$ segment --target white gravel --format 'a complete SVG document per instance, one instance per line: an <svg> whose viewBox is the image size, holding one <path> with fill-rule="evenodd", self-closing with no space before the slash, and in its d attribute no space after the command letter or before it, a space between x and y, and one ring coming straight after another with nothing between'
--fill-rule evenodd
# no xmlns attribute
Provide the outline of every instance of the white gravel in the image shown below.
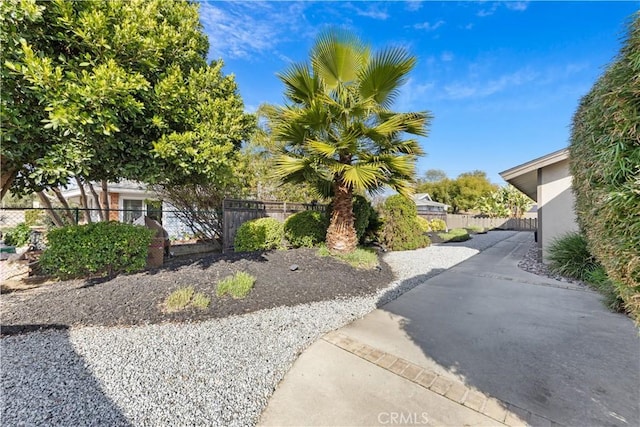
<svg viewBox="0 0 640 427"><path fill-rule="evenodd" d="M93 425L178 426L211 425L238 426L255 425L272 392L302 350L325 333L351 322L436 274L515 234L507 231L494 231L459 244L436 246L414 251L387 253L384 258L399 278L375 295L271 309L244 315L189 324L168 324L121 328L92 327L41 332L3 338L1 344L2 394L2 425Z"/></svg>

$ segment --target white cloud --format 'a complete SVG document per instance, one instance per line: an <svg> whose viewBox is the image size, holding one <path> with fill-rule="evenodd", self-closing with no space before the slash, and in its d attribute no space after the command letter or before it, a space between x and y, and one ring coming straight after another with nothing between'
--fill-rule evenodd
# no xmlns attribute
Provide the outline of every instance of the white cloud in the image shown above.
<svg viewBox="0 0 640 427"><path fill-rule="evenodd" d="M205 31L209 35L210 55L214 58L247 58L253 55L273 53L277 45L295 35L296 38L311 36L309 26L304 13L306 6L304 2L288 3L248 2L234 2L214 3L202 2L200 6L200 15Z"/></svg>
<svg viewBox="0 0 640 427"><path fill-rule="evenodd" d="M411 11L416 11L421 9L424 3L420 0L408 0L406 3L406 10Z"/></svg>
<svg viewBox="0 0 640 427"><path fill-rule="evenodd" d="M516 11L523 11L527 10L529 1L510 1L505 3L505 5L508 9Z"/></svg>
<svg viewBox="0 0 640 427"><path fill-rule="evenodd" d="M436 21L438 22L433 23L427 22L419 23L414 25L413 28L421 30L432 31L434 31L441 27L445 24L445 21L441 20Z"/></svg>
<svg viewBox="0 0 640 427"><path fill-rule="evenodd" d="M445 62L449 62L453 60L454 59L454 55L453 53L449 51L446 51L442 53L440 57L441 61Z"/></svg>
<svg viewBox="0 0 640 427"><path fill-rule="evenodd" d="M466 82L455 82L444 87L444 92L441 96L446 99L453 99L480 98L489 96L535 81L540 74L528 68L526 68L485 81Z"/></svg>
<svg viewBox="0 0 640 427"><path fill-rule="evenodd" d="M492 3L490 7L481 9L481 10L477 12L477 16L482 17L490 16L494 14L498 8L500 4L501 3Z"/></svg>
<svg viewBox="0 0 640 427"><path fill-rule="evenodd" d="M384 20L388 19L390 15L388 13L386 8L382 6L378 3L367 4L368 7L364 8L358 7L351 3L347 3L348 7L352 9L357 15L377 20Z"/></svg>
<svg viewBox="0 0 640 427"><path fill-rule="evenodd" d="M473 23L470 23L464 26L465 31L466 30L470 30L473 29L474 25Z"/></svg>

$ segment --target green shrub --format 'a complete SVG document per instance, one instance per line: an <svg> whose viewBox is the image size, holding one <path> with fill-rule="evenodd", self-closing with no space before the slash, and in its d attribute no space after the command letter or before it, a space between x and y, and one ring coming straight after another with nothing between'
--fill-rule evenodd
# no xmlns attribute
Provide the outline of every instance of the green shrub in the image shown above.
<svg viewBox="0 0 640 427"><path fill-rule="evenodd" d="M75 277L102 276L111 276L123 272L132 272L145 268L149 245L156 231L144 227L114 222L98 222L85 225L67 226L51 230L47 236L48 245L40 259L40 264L45 272L63 279Z"/></svg>
<svg viewBox="0 0 640 427"><path fill-rule="evenodd" d="M615 283L618 294L637 322L640 323L640 214L640 194L637 189L640 178L640 127L638 123L638 103L640 88L640 13L636 13L630 23L627 36L619 55L598 80L588 94L583 97L573 118L569 156L573 190L575 195L575 208L579 225L587 240L592 253L606 271L609 278Z"/></svg>
<svg viewBox="0 0 640 427"><path fill-rule="evenodd" d="M327 221L322 213L317 211L302 211L291 216L284 222L284 232L286 240L294 247L314 247L325 240L326 232L326 225Z"/></svg>
<svg viewBox="0 0 640 427"><path fill-rule="evenodd" d="M417 210L414 202L401 195L395 195L387 198L381 209L381 215L383 224L379 236L379 240L388 250L411 250L428 246L430 242L429 238L421 231L417 216Z"/></svg>
<svg viewBox="0 0 640 427"><path fill-rule="evenodd" d="M277 249L282 247L282 241L284 237L284 228L282 223L275 219L266 217L252 220L244 223L238 228L234 241L234 247L236 252L241 252Z"/></svg>
<svg viewBox="0 0 640 427"><path fill-rule="evenodd" d="M422 232L426 232L424 233L431 231L431 228L429 220L423 217L419 216L418 215L417 219L419 226Z"/></svg>
<svg viewBox="0 0 640 427"><path fill-rule="evenodd" d="M43 225L45 218L45 214L43 210L37 209L31 210L26 210L24 215L25 219L25 222L28 226Z"/></svg>
<svg viewBox="0 0 640 427"><path fill-rule="evenodd" d="M374 249L366 248L357 248L354 252L343 254L332 254L326 246L322 245L318 250L318 255L322 257L330 256L359 269L372 269L379 265L378 256Z"/></svg>
<svg viewBox="0 0 640 427"><path fill-rule="evenodd" d="M218 282L217 287L216 294L219 298L229 294L236 299L240 299L246 297L255 284L256 278L247 273L243 272L237 272L234 276L230 276Z"/></svg>
<svg viewBox="0 0 640 427"><path fill-rule="evenodd" d="M436 232L441 231L446 231L447 229L447 225L445 221L437 218L435 218L430 221L430 226L431 230Z"/></svg>
<svg viewBox="0 0 640 427"><path fill-rule="evenodd" d="M588 243L583 234L576 232L572 232L555 239L548 248L548 257L550 270L564 276L583 281L587 280L589 274L598 267L598 263L588 249Z"/></svg>
<svg viewBox="0 0 640 427"><path fill-rule="evenodd" d="M455 229L452 229L447 232L443 233L437 233L438 237L444 242L461 242L469 240L470 238L468 231L466 229L459 228Z"/></svg>
<svg viewBox="0 0 640 427"><path fill-rule="evenodd" d="M12 246L20 247L26 245L30 239L31 231L28 225L24 221L23 223L19 223L16 227L5 232L4 236L4 240L5 244Z"/></svg>

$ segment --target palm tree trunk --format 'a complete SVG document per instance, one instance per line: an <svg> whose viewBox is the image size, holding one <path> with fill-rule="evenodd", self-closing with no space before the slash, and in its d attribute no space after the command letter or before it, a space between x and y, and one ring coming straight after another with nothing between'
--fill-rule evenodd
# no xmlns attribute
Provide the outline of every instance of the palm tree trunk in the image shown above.
<svg viewBox="0 0 640 427"><path fill-rule="evenodd" d="M340 253L348 253L352 252L356 249L358 241L354 223L353 204L353 197L352 190L340 180L334 186L333 210L331 214L330 224L327 231L326 239L327 247L331 252Z"/></svg>

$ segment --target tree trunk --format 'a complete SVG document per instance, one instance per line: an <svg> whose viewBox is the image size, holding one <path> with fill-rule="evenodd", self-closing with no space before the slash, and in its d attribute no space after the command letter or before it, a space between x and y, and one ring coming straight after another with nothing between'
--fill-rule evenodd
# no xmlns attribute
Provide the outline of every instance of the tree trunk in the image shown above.
<svg viewBox="0 0 640 427"><path fill-rule="evenodd" d="M80 192L80 205L82 209L84 219L87 224L91 223L92 221L90 213L88 209L88 201L87 196L82 180L78 177L76 177L76 181Z"/></svg>
<svg viewBox="0 0 640 427"><path fill-rule="evenodd" d="M63 206L65 215L70 222L72 224L76 224L76 219L72 212L71 213L72 210L64 196L62 194L59 188L53 188L52 190L62 205Z"/></svg>
<svg viewBox="0 0 640 427"><path fill-rule="evenodd" d="M107 221L107 219L105 218L103 209L101 207L100 199L98 194L93 186L91 182L88 182L88 186L94 200L94 202L96 206L99 213L100 221Z"/></svg>
<svg viewBox="0 0 640 427"><path fill-rule="evenodd" d="M109 201L108 188L108 184L106 180L102 180L101 183L101 191L102 189L101 198L101 206L105 220L105 221L109 221Z"/></svg>
<svg viewBox="0 0 640 427"><path fill-rule="evenodd" d="M60 227L64 226L64 223L60 217L57 213L53 208L51 203L48 197L41 191L36 193L44 206L49 216L52 220L56 226Z"/></svg>
<svg viewBox="0 0 640 427"><path fill-rule="evenodd" d="M7 171L3 168L0 174L1 188L0 197L1 201L10 189L17 174L17 171Z"/></svg>
<svg viewBox="0 0 640 427"><path fill-rule="evenodd" d="M352 253L356 248L358 243L353 212L353 194L351 189L340 180L334 186L333 210L331 214L330 224L327 231L326 240L327 246L330 251L336 253Z"/></svg>

